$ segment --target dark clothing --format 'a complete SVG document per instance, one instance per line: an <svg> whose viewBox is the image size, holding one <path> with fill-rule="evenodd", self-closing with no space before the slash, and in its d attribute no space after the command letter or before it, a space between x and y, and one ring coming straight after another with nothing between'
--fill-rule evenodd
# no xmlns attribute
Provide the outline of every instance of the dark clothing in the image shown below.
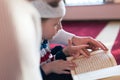
<svg viewBox="0 0 120 80"><path fill-rule="evenodd" d="M67 75L69 74L60 74L52 73L48 75L47 76L41 68L42 77L43 75L43 80L73 80L71 74ZM51 54L54 55L55 55L55 59L58 60L63 59L61 60L66 60L66 56L65 55L62 51L63 47L59 46L57 46L51 50Z"/></svg>

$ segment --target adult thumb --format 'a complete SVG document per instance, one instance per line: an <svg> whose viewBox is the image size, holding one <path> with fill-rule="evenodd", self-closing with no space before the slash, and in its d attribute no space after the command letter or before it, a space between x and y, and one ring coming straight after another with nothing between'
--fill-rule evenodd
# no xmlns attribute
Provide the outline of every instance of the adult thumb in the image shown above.
<svg viewBox="0 0 120 80"><path fill-rule="evenodd" d="M72 40L70 39L68 39L68 46L72 46Z"/></svg>

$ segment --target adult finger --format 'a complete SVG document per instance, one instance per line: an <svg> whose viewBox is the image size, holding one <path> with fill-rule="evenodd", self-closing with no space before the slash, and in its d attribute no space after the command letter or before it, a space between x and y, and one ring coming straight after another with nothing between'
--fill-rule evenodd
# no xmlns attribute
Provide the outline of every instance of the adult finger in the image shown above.
<svg viewBox="0 0 120 80"><path fill-rule="evenodd" d="M68 39L68 46L72 46L72 40Z"/></svg>
<svg viewBox="0 0 120 80"><path fill-rule="evenodd" d="M102 43L101 42L94 39L91 39L89 43L93 45L94 47L98 47L105 51L108 51L107 47Z"/></svg>
<svg viewBox="0 0 120 80"><path fill-rule="evenodd" d="M103 50L108 51L108 49L101 41L97 41L103 46Z"/></svg>

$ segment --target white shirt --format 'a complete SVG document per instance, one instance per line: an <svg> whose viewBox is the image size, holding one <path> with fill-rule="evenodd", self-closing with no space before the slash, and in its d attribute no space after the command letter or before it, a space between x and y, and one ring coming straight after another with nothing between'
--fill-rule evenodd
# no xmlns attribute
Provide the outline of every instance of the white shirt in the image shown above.
<svg viewBox="0 0 120 80"><path fill-rule="evenodd" d="M62 30L59 30L55 36L54 36L52 40L50 40L50 43L57 43L67 45L68 43L68 39L70 39L74 36L76 36L74 34L64 31L66 30L60 29ZM64 36L63 37L63 35L64 35Z"/></svg>
<svg viewBox="0 0 120 80"><path fill-rule="evenodd" d="M40 40L41 34L40 22L39 20L40 17L38 13L34 7L27 2L23 0L0 0L0 80L42 80L40 73L39 66L40 55L39 54L39 47L41 39Z"/></svg>

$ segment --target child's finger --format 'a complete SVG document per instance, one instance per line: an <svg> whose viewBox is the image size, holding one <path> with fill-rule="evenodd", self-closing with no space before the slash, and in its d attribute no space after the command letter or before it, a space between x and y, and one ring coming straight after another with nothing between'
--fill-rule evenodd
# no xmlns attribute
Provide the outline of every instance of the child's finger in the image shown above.
<svg viewBox="0 0 120 80"><path fill-rule="evenodd" d="M74 46L73 45L72 50L80 50L88 47L90 45L80 45L78 46Z"/></svg>
<svg viewBox="0 0 120 80"><path fill-rule="evenodd" d="M76 58L80 56L80 54L81 53L77 52L71 55L75 58Z"/></svg>
<svg viewBox="0 0 120 80"><path fill-rule="evenodd" d="M87 48L86 47L90 46L88 45L79 45L81 46L76 46L72 47L73 53L72 51L71 56L75 57L75 58L80 56L81 53L83 53L84 55L85 52L88 53L87 51L84 51L84 54L83 52L82 50ZM81 52L81 51L82 51L82 52Z"/></svg>
<svg viewBox="0 0 120 80"><path fill-rule="evenodd" d="M81 49L84 48L82 49L89 47L89 45L80 45L79 48Z"/></svg>
<svg viewBox="0 0 120 80"><path fill-rule="evenodd" d="M80 53L86 57L89 57L90 55L88 52L83 49L82 50L81 48Z"/></svg>
<svg viewBox="0 0 120 80"><path fill-rule="evenodd" d="M81 49L89 56L90 56L90 52L86 49Z"/></svg>

